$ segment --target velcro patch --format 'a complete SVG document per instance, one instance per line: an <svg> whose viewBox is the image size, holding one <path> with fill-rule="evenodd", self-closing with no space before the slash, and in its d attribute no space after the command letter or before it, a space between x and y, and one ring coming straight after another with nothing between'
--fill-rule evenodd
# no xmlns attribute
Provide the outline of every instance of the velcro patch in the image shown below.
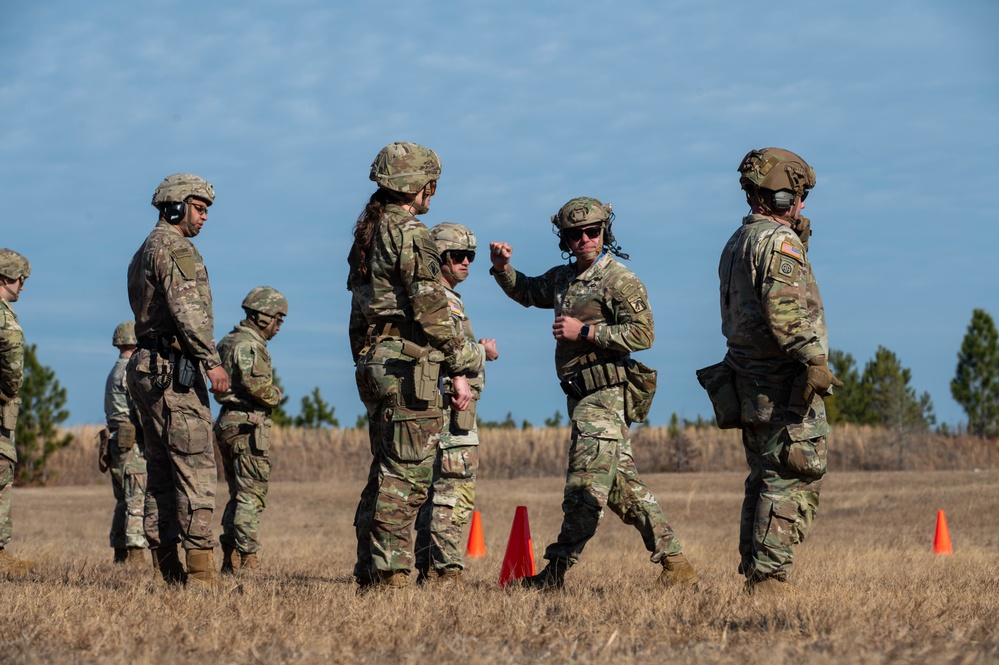
<svg viewBox="0 0 999 665"><path fill-rule="evenodd" d="M644 298L639 294L627 299L627 303L634 313L640 313L648 309L648 306Z"/></svg>
<svg viewBox="0 0 999 665"><path fill-rule="evenodd" d="M801 268L801 265L795 260L783 254L779 253L773 255L770 271L771 277L776 280L790 284L795 283L798 279Z"/></svg>
<svg viewBox="0 0 999 665"><path fill-rule="evenodd" d="M781 246L777 249L781 253L794 258L801 262L804 262L804 255L803 250L790 242L785 240L781 242Z"/></svg>
<svg viewBox="0 0 999 665"><path fill-rule="evenodd" d="M449 306L452 313L459 317L463 316L462 315L462 311L460 306L455 302L449 300Z"/></svg>
<svg viewBox="0 0 999 665"><path fill-rule="evenodd" d="M195 262L193 252L190 247L184 246L176 246L169 251L183 276L187 280L192 280L196 278Z"/></svg>

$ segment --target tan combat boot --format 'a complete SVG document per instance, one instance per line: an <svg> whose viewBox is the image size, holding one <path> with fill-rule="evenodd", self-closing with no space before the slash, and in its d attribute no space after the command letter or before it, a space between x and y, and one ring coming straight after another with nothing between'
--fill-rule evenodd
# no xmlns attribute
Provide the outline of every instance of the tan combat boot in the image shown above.
<svg viewBox="0 0 999 665"><path fill-rule="evenodd" d="M4 549L0 547L0 577L6 577L10 578L21 577L27 575L35 564L33 560L20 559L12 556Z"/></svg>
<svg viewBox="0 0 999 665"><path fill-rule="evenodd" d="M130 568L144 568L146 565L145 548L136 548L127 548L126 555L125 565Z"/></svg>
<svg viewBox="0 0 999 665"><path fill-rule="evenodd" d="M191 549L187 551L188 585L214 590L220 590L219 576L214 566L213 549Z"/></svg>
<svg viewBox="0 0 999 665"><path fill-rule="evenodd" d="M222 545L223 559L221 569L221 573L231 575L239 574L242 564L242 556L234 547L227 545Z"/></svg>
<svg viewBox="0 0 999 665"><path fill-rule="evenodd" d="M568 566L563 560L557 559L549 561L545 568L539 573L533 576L524 577L520 581L520 585L525 588L531 588L543 590L560 590L564 588L564 579Z"/></svg>
<svg viewBox="0 0 999 665"><path fill-rule="evenodd" d="M656 583L660 586L666 588L695 587L699 582L699 578L695 570L683 554L682 553L671 556L668 556L662 559L662 563L663 571L659 576Z"/></svg>
<svg viewBox="0 0 999 665"><path fill-rule="evenodd" d="M186 579L186 574L178 556L178 544L173 544L150 549L151 557L156 582L174 585L184 583Z"/></svg>
<svg viewBox="0 0 999 665"><path fill-rule="evenodd" d="M796 595L796 591L785 581L775 577L769 576L766 577L754 575L747 578L745 589L747 593L755 598L763 600L768 600L783 597L792 597Z"/></svg>
<svg viewBox="0 0 999 665"><path fill-rule="evenodd" d="M255 576L259 571L259 563L258 556L256 552L249 553L239 552L240 563L241 571L245 574L252 576Z"/></svg>
<svg viewBox="0 0 999 665"><path fill-rule="evenodd" d="M401 571L378 571L375 585L377 588L392 589L401 589L409 586L409 571Z"/></svg>

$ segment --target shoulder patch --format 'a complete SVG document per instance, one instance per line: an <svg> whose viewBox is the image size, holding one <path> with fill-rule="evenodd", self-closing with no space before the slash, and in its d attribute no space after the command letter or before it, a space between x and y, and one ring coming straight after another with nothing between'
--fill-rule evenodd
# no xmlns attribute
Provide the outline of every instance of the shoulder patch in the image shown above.
<svg viewBox="0 0 999 665"><path fill-rule="evenodd" d="M435 243L430 237L428 233L424 233L416 237L416 247L418 251L418 255L422 255L422 261L418 257L417 275L427 280L429 272L429 279L436 280L440 278L440 257Z"/></svg>
<svg viewBox="0 0 999 665"><path fill-rule="evenodd" d="M648 306L645 300L639 293L627 299L626 301L633 312L640 313L648 309Z"/></svg>
<svg viewBox="0 0 999 665"><path fill-rule="evenodd" d="M196 278L195 262L193 252L190 247L181 245L170 249L170 253L178 268L185 279L192 280Z"/></svg>
<svg viewBox="0 0 999 665"><path fill-rule="evenodd" d="M801 248L798 247L789 241L783 240L778 248L779 253L792 257L801 262L804 262L804 254Z"/></svg>
<svg viewBox="0 0 999 665"><path fill-rule="evenodd" d="M782 252L774 253L770 268L770 276L775 280L790 284L793 284L797 282L802 266L797 260L790 258L791 255L786 255Z"/></svg>

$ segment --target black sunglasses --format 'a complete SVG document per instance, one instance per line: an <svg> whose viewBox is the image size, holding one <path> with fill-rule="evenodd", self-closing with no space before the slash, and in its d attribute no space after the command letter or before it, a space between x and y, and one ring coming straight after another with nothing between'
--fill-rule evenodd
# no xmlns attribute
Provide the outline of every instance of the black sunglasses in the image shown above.
<svg viewBox="0 0 999 665"><path fill-rule="evenodd" d="M475 259L475 251L471 250L449 250L446 254L447 259L453 263L458 264L463 263L466 259L470 265Z"/></svg>
<svg viewBox="0 0 999 665"><path fill-rule="evenodd" d="M578 241L585 235L589 239L593 239L598 237L602 231L602 225L592 225L587 227L564 229L562 233L565 239L569 241Z"/></svg>

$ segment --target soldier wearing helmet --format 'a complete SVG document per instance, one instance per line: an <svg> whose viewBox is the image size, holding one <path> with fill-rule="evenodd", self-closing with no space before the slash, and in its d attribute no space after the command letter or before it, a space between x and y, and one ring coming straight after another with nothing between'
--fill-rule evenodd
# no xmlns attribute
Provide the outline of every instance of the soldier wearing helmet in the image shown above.
<svg viewBox="0 0 999 665"><path fill-rule="evenodd" d="M270 474L269 439L272 426L271 412L283 399L280 389L273 383L273 370L267 344L278 332L288 311L288 302L283 294L270 286L260 286L251 290L242 303L245 317L234 329L222 338L218 346L223 366L231 378L230 389L215 398L223 406L214 426L214 435L221 454L229 495L222 519L223 534L221 540L223 555L222 572L228 574L255 574L258 569L258 553L261 547L258 538L260 518L265 506Z"/></svg>
<svg viewBox="0 0 999 665"><path fill-rule="evenodd" d="M2 248L0 252L0 578L25 575L33 566L33 561L13 557L6 550L12 530L11 500L15 465L17 458L14 435L21 400L19 394L23 380L24 352L24 336L11 303L16 302L30 273L30 265L26 258L14 250Z"/></svg>
<svg viewBox="0 0 999 665"><path fill-rule="evenodd" d="M663 566L656 583L662 587L691 586L699 581L696 572L682 552L682 546L653 495L639 477L628 436L630 425L645 419L654 389L655 372L633 359L630 353L650 348L654 339L653 318L645 287L639 279L615 257L627 259L610 231L614 216L611 205L589 197L577 197L566 203L551 220L561 248L571 259L536 277L528 277L509 265L513 247L505 242L490 242L491 273L507 295L522 305L556 310L552 332L556 342L556 371L567 400L567 409L573 427L563 505L564 518L557 541L548 546L544 556L549 562L543 571L522 581L524 585L536 588L562 588L566 571L577 562L586 544L595 533L606 506L639 531L653 562ZM643 392L632 391L632 384L648 386Z"/></svg>
<svg viewBox="0 0 999 665"><path fill-rule="evenodd" d="M476 407L485 383L484 363L498 358L495 339L476 339L460 294L454 289L468 277L469 266L474 260L477 246L475 236L467 227L451 222L444 222L429 229L441 258L441 276L447 295L453 322L476 353L476 361L466 374L474 399L466 411L458 411L450 408L446 401L444 415L445 425L441 434L434 466L433 483L427 500L421 508L417 520L416 560L421 579L425 581L460 581L464 565L461 546L462 532L474 509L475 483L479 460L476 418ZM450 380L444 379L444 393L451 394Z"/></svg>
<svg viewBox="0 0 999 665"><path fill-rule="evenodd" d="M112 336L112 345L118 349L119 355L106 380L104 398L106 426L100 433L100 469L110 471L115 504L108 542L114 551L113 562L133 566L145 566L144 552L147 547L143 522L147 471L140 432L135 425L137 414L126 384L126 367L137 345L133 321L125 321L116 326Z"/></svg>
<svg viewBox="0 0 999 665"><path fill-rule="evenodd" d="M816 513L820 486L825 473L828 428L823 401L833 385L841 385L829 369L826 358L829 348L821 297L806 250L810 226L801 214L806 196L816 182L814 170L799 156L784 149L768 148L750 151L739 164L740 182L752 210L726 244L719 261L722 331L729 347L723 364L735 389L730 412L742 414L731 423L719 422L723 426L740 427L750 472L746 481L740 532L740 573L745 576L748 592L782 593L792 567L792 545L804 540Z"/></svg>
<svg viewBox="0 0 999 665"><path fill-rule="evenodd" d="M373 460L354 518L359 551L353 573L359 585L406 586L413 564L412 529L418 507L425 501L431 480L434 457L443 424L436 378L441 371L452 380L451 407L461 412L470 406L472 395L465 374L473 367L479 353L452 324L446 291L442 283L439 253L425 226L415 215L427 213L442 170L437 153L415 143L396 142L383 148L372 163L369 178L378 184L354 228L347 285L352 294L349 336L360 398L366 407Z"/></svg>
<svg viewBox="0 0 999 665"><path fill-rule="evenodd" d="M156 189L151 203L160 212L157 224L131 260L128 270L128 294L135 321L137 348L127 367L127 384L135 404L144 438L148 477L144 524L155 567L169 583L188 581L213 587L219 585L212 554L216 543L212 530L216 476L211 417L205 374L214 393L226 393L230 382L215 345L212 296L207 271L201 256L191 239L200 233L215 195L211 184L196 175L181 173L168 176ZM187 551L187 573L178 556L178 543Z"/></svg>

